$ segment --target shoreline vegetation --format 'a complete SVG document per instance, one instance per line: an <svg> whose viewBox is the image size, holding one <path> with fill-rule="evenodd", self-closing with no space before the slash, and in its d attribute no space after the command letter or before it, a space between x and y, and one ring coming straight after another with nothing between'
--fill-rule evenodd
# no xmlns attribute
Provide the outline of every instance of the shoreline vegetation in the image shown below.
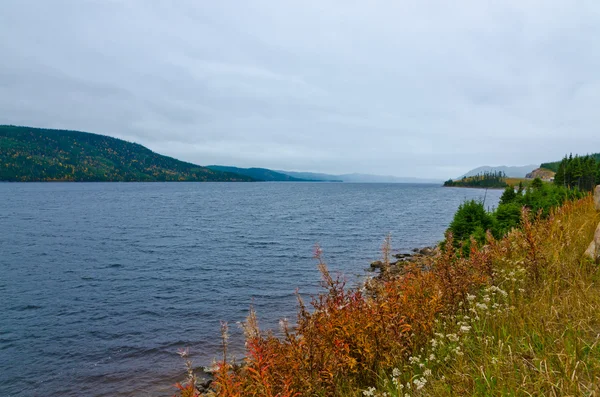
<svg viewBox="0 0 600 397"><path fill-rule="evenodd" d="M445 187L456 187L492 189L503 189L510 185L506 181L507 178L505 173L500 171L494 171L490 172L486 172L472 176L463 178L456 180L449 179L442 185Z"/></svg>
<svg viewBox="0 0 600 397"><path fill-rule="evenodd" d="M483 203L467 202L459 208L442 244L416 260L402 255L392 267L391 241L387 238L382 248L382 260L376 264L380 274L355 288L347 288L343 278L332 276L322 258L319 246L314 252L326 291L312 298L309 306L298 296L298 317L295 325L281 320L281 337L260 329L253 308L243 326L248 354L239 363L227 356L228 329L225 322L222 328L223 356L213 367L213 379L201 385L187 359L188 378L177 385L178 395L231 397L368 396L389 397L439 395L593 395L600 392L600 273L597 256L590 258L584 254L600 221L599 205L590 194L536 180L526 189L507 188L495 213L483 211ZM512 216L503 218L504 210Z"/></svg>

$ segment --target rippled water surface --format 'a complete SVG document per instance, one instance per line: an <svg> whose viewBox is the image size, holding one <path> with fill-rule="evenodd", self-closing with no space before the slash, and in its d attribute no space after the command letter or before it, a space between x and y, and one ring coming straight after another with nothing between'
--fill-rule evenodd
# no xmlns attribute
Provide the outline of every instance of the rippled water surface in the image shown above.
<svg viewBox="0 0 600 397"><path fill-rule="evenodd" d="M0 396L152 396L173 395L171 385L184 371L176 350L188 346L197 365L207 365L218 352L219 320L231 322L233 349L241 353L241 333L233 323L243 320L253 301L263 327L275 327L281 317L295 318L295 288L303 294L314 294L319 289L319 276L312 255L314 243L320 243L330 268L344 273L352 284L379 255L379 248L388 231L393 235L393 248L402 251L439 242L458 205L467 198L484 198L483 190L444 188L432 185L305 183L59 183L32 184L0 183ZM486 205L496 205L500 191L487 191Z"/></svg>

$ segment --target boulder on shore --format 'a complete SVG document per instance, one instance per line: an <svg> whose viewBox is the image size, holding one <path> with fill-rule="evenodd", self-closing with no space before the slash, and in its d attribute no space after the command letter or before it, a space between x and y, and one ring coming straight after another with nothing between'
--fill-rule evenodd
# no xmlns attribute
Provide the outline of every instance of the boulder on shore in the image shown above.
<svg viewBox="0 0 600 397"><path fill-rule="evenodd" d="M600 211L600 185L597 185L594 192L594 198L596 210Z"/></svg>
<svg viewBox="0 0 600 397"><path fill-rule="evenodd" d="M420 255L429 256L434 254L435 250L435 248L430 247L426 247L419 250Z"/></svg>
<svg viewBox="0 0 600 397"><path fill-rule="evenodd" d="M401 273L407 263L424 263L427 257L433 256L439 251L439 247L432 247L414 248L411 253L398 253L391 255L397 259L397 261L389 263L389 267L387 270L392 274ZM370 270L379 270L383 272L385 264L382 260L377 260L370 263Z"/></svg>
<svg viewBox="0 0 600 397"><path fill-rule="evenodd" d="M381 269L383 266L383 262L379 260L371 262L370 267L373 269Z"/></svg>

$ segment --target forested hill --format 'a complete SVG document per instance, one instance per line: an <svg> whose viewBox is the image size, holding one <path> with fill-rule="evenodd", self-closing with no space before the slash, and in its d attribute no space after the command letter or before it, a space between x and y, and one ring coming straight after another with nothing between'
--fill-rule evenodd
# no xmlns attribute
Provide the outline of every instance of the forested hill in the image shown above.
<svg viewBox="0 0 600 397"><path fill-rule="evenodd" d="M0 126L0 181L253 181L247 176L213 170L158 154L141 145L110 137L86 132L11 126Z"/></svg>
<svg viewBox="0 0 600 397"><path fill-rule="evenodd" d="M304 179L294 177L286 174L263 168L241 168L229 166L211 165L206 166L213 170L236 173L236 174L245 175L261 181L274 181L305 182L310 180Z"/></svg>

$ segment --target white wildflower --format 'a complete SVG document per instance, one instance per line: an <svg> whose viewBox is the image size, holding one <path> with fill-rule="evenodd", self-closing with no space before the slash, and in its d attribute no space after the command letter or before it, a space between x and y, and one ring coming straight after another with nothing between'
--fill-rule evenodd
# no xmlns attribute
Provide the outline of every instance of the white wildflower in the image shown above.
<svg viewBox="0 0 600 397"><path fill-rule="evenodd" d="M410 356L408 360L410 364L414 364L419 363L421 358L420 356L414 357Z"/></svg>
<svg viewBox="0 0 600 397"><path fill-rule="evenodd" d="M457 335L455 334L447 334L446 337L452 342L457 342L459 339Z"/></svg>
<svg viewBox="0 0 600 397"><path fill-rule="evenodd" d="M418 378L413 381L418 391L419 390L421 389L426 385L427 381L425 378Z"/></svg>
<svg viewBox="0 0 600 397"><path fill-rule="evenodd" d="M363 391L363 395L366 396L374 396L374 394L376 390L374 387L371 387Z"/></svg>

